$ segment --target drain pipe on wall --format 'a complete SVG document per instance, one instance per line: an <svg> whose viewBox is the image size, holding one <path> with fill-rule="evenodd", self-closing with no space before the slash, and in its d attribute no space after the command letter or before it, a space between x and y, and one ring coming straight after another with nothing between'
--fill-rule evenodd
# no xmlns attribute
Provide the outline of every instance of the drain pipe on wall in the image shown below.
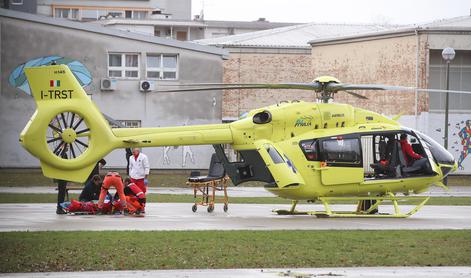
<svg viewBox="0 0 471 278"><path fill-rule="evenodd" d="M419 86L419 73L420 47L420 43L419 28L418 26L415 30L415 35L417 39L416 48L416 82L415 87L418 88ZM415 93L415 129L418 130L418 92L416 88Z"/></svg>

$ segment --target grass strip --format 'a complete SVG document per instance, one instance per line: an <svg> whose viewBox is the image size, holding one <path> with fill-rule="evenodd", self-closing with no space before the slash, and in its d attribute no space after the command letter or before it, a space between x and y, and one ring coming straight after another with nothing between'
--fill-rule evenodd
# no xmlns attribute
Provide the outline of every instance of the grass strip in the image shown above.
<svg viewBox="0 0 471 278"><path fill-rule="evenodd" d="M40 186L56 186L50 178L44 177L39 169L0 169L0 186L13 186L17 187ZM149 186L168 187L187 187L186 182L190 174L190 170L175 170L173 171L153 170L149 178ZM463 175L459 176L453 175L448 177L448 186L461 185L471 185L471 175ZM260 182L248 182L243 184L243 186L256 187L264 185ZM103 175L107 170L102 170ZM122 171L119 171L124 175L126 174ZM205 174L204 170L201 174ZM228 186L232 186L231 182Z"/></svg>
<svg viewBox="0 0 471 278"><path fill-rule="evenodd" d="M471 264L471 232L467 230L419 231L235 231L130 232L18 232L0 233L0 249L3 253L0 257L0 272L84 271L201 268L257 268L300 267L346 267L369 266L462 266Z"/></svg>
<svg viewBox="0 0 471 278"><path fill-rule="evenodd" d="M12 193L0 193L0 203L53 203L57 202L57 194L48 193L42 194L26 193L28 194ZM169 194L147 194L147 202L168 203L193 203L194 201L193 195ZM229 197L229 203L260 204L290 204L292 201L276 197ZM428 205L464 206L468 206L471 205L471 197L431 197L427 204ZM353 204L353 201L334 201L333 204ZM70 198L76 199L78 198L78 194L69 194ZM401 202L401 204L416 204L416 202Z"/></svg>

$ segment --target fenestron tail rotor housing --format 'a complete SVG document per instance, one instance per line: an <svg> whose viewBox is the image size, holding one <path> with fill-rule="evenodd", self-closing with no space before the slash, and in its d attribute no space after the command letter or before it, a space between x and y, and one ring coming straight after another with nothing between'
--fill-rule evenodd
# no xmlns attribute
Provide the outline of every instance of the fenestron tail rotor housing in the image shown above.
<svg viewBox="0 0 471 278"><path fill-rule="evenodd" d="M90 130L84 118L78 113L67 111L58 114L52 118L48 125L46 133L46 142L51 152L58 157L69 160L78 158L79 157L88 150L90 138Z"/></svg>

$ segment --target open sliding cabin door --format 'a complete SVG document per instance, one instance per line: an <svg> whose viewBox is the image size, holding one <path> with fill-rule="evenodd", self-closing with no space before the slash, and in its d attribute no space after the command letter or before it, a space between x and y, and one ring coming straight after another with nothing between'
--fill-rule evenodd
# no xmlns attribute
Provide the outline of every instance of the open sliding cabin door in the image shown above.
<svg viewBox="0 0 471 278"><path fill-rule="evenodd" d="M351 137L337 136L321 139L319 142L321 155L324 165L320 168L321 172L321 180L324 185L335 185L355 183L359 183L363 182L364 176L364 171L363 167L361 145L359 137Z"/></svg>

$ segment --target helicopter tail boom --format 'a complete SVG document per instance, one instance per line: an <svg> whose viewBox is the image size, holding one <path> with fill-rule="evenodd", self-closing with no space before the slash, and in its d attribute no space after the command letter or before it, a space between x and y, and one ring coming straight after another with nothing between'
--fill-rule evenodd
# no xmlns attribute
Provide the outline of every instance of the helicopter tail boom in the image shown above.
<svg viewBox="0 0 471 278"><path fill-rule="evenodd" d="M20 135L20 142L27 151L40 160L41 167L44 175L51 178L82 182L86 179L97 162L114 149L132 147L148 147L190 145L217 144L232 143L232 134L229 125L222 124L160 128L111 128L108 122L84 90L71 71L65 64L39 67L25 68L25 72L31 89L32 95L37 105L36 111Z"/></svg>

